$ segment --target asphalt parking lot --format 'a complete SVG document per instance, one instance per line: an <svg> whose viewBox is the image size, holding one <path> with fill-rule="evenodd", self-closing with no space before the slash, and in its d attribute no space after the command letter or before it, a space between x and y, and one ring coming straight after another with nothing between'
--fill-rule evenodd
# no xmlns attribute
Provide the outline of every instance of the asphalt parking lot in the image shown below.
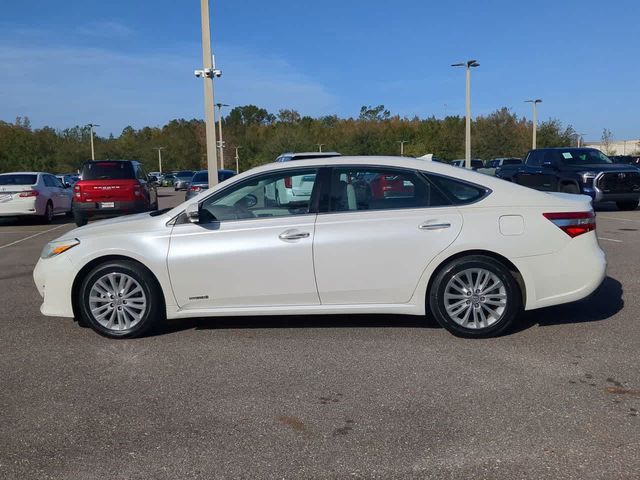
<svg viewBox="0 0 640 480"><path fill-rule="evenodd" d="M47 227L28 222L0 221L0 467L0 479L22 479L353 478L472 478L503 479L576 478L640 478L640 212L619 212L603 206L598 213L598 235L609 260L608 276L596 294L583 302L526 313L518 330L505 337L479 341L461 340L419 318L391 316L331 316L200 319L169 323L152 337L114 342L78 326L73 320L43 317L39 312L40 299L32 280L32 270L45 243L74 227L64 216ZM160 207L177 204L185 194L163 189Z"/></svg>

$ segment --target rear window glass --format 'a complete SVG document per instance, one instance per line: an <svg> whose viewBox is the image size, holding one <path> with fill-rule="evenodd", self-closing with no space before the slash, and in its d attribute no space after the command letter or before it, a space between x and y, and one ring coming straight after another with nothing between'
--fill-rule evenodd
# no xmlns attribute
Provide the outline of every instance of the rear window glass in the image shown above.
<svg viewBox="0 0 640 480"><path fill-rule="evenodd" d="M34 185L37 181L37 175L21 174L9 174L7 175L0 175L0 185Z"/></svg>
<svg viewBox="0 0 640 480"><path fill-rule="evenodd" d="M192 181L192 183L201 183L208 182L208 173L209 172L206 171L202 172L198 172L194 174Z"/></svg>
<svg viewBox="0 0 640 480"><path fill-rule="evenodd" d="M449 178L436 175L426 175L454 204L459 205L472 203L482 198L488 192L484 188L460 181Z"/></svg>
<svg viewBox="0 0 640 480"><path fill-rule="evenodd" d="M122 179L131 179L135 178L134 171L131 163L127 162L91 162L93 163L88 163L83 166L82 175L82 180Z"/></svg>
<svg viewBox="0 0 640 480"><path fill-rule="evenodd" d="M503 161L503 165L513 165L520 164L523 162L519 159L506 159Z"/></svg>
<svg viewBox="0 0 640 480"><path fill-rule="evenodd" d="M176 177L192 177L194 174L194 172L192 171L181 171L176 174Z"/></svg>

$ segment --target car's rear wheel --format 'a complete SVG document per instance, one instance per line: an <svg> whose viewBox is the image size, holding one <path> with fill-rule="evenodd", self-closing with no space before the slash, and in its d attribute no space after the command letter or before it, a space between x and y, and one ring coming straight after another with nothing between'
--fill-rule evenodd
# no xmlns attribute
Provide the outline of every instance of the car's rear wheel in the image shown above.
<svg viewBox="0 0 640 480"><path fill-rule="evenodd" d="M123 260L104 263L97 266L84 278L79 291L79 303L82 320L101 335L111 338L131 338L143 335L164 316L159 288L152 274L135 262Z"/></svg>
<svg viewBox="0 0 640 480"><path fill-rule="evenodd" d="M74 209L73 214L74 220L76 225L79 227L86 225L88 221L87 217L81 213L75 210Z"/></svg>
<svg viewBox="0 0 640 480"><path fill-rule="evenodd" d="M616 202L616 203L618 210L636 210L639 204L638 200L634 200L636 201L622 201Z"/></svg>
<svg viewBox="0 0 640 480"><path fill-rule="evenodd" d="M513 323L522 309L522 298L519 286L510 270L501 262L491 257L480 255L474 255L455 259L439 270L435 277L429 292L429 305L437 322L456 336L471 338L479 338L496 336L506 331Z"/></svg>
<svg viewBox="0 0 640 480"><path fill-rule="evenodd" d="M54 216L53 206L51 202L52 201L48 201L45 207L45 209L44 213L41 218L42 223L46 224L50 224L53 220Z"/></svg>

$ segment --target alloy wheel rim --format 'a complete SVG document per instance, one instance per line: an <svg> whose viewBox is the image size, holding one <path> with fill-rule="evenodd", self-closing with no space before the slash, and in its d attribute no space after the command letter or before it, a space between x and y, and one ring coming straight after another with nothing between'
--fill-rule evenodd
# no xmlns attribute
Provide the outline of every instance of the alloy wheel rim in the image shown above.
<svg viewBox="0 0 640 480"><path fill-rule="evenodd" d="M470 268L457 273L450 279L445 288L444 298L445 310L449 318L462 327L478 330L490 327L501 319L507 307L507 292L504 284L497 275L489 270L481 268Z"/></svg>
<svg viewBox="0 0 640 480"><path fill-rule="evenodd" d="M128 330L139 324L147 310L147 299L143 289L139 282L129 275L119 272L113 272L104 275L96 280L92 285L89 296L89 308L92 316L100 325L109 330L118 331Z"/></svg>

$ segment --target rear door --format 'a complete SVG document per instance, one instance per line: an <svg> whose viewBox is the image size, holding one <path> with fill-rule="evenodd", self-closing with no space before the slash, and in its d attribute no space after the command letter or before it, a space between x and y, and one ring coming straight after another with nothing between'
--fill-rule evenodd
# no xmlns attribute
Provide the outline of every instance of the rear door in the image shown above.
<svg viewBox="0 0 640 480"><path fill-rule="evenodd" d="M314 263L321 304L401 304L409 301L427 264L454 241L462 228L462 216L448 198L426 178L414 170L386 167L336 167L332 169L329 190L323 193L320 213L316 222L314 245ZM381 176L398 178L403 186L405 195L380 196L375 194L376 185L363 185L364 178L372 182Z"/></svg>

